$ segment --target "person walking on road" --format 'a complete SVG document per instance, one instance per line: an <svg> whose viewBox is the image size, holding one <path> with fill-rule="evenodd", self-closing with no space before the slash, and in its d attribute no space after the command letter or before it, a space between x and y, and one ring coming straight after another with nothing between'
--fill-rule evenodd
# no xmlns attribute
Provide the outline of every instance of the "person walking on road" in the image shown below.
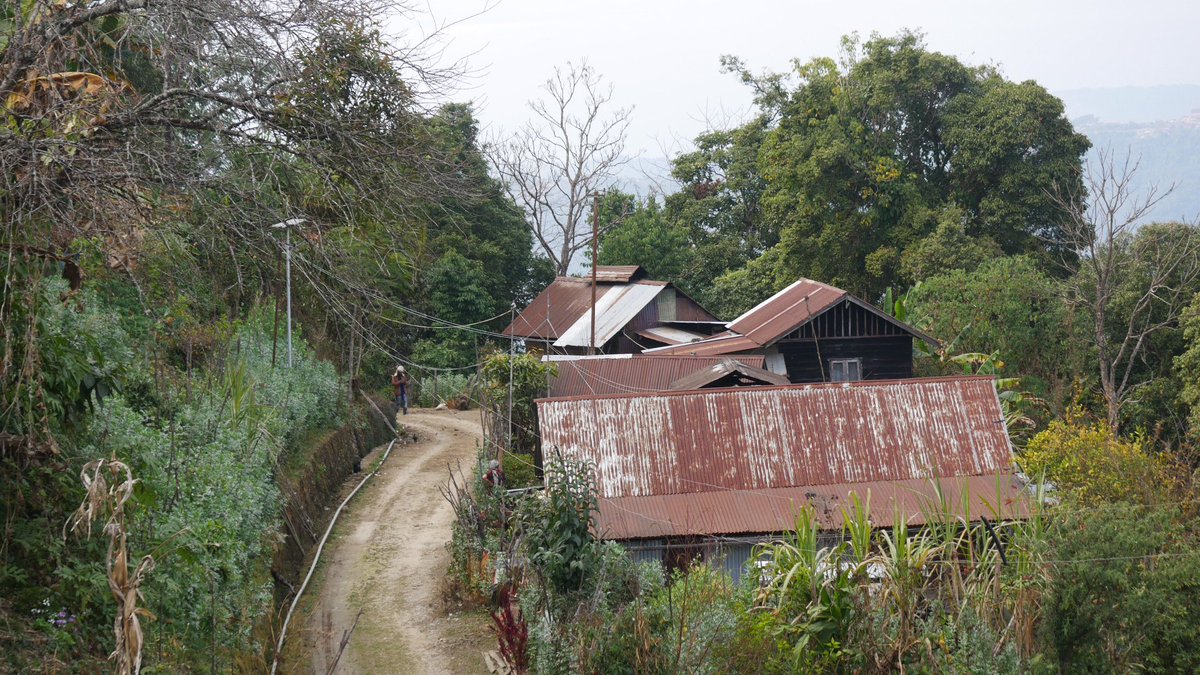
<svg viewBox="0 0 1200 675"><path fill-rule="evenodd" d="M410 379L403 365L399 365L394 372L391 383L394 389L396 412L398 413L402 410L406 416L408 412L408 387Z"/></svg>

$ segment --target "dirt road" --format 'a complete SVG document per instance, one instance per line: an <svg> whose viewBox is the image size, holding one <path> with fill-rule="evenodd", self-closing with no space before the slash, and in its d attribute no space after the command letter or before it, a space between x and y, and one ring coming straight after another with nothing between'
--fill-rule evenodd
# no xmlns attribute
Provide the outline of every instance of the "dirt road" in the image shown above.
<svg viewBox="0 0 1200 675"><path fill-rule="evenodd" d="M293 663L289 671L326 674L337 656L344 632L358 621L337 664L336 673L477 673L484 667L480 652L494 645L480 616L445 614L438 593L449 559L445 545L449 538L453 513L437 489L447 478L447 466L461 461L465 467L474 461L477 443L481 440L478 411L414 411L401 420L418 434L417 444L397 445L377 475L360 492L341 517L321 562L319 592L302 634L312 665ZM364 460L364 468L376 459L374 454Z"/></svg>

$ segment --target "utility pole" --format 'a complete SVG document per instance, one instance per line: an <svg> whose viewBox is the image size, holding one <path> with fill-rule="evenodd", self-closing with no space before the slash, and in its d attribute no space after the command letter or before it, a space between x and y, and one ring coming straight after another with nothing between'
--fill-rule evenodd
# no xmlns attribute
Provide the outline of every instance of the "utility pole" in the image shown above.
<svg viewBox="0 0 1200 675"><path fill-rule="evenodd" d="M291 268L291 256L292 250L290 242L290 232L292 227L302 224L306 220L299 218L294 218L272 225L271 229L283 229L285 233L286 297L287 329L288 369L293 368L292 320Z"/></svg>
<svg viewBox="0 0 1200 675"><path fill-rule="evenodd" d="M596 337L595 333L596 325L597 270L598 260L599 197L600 193L596 190L593 194L593 220L592 243L591 276L591 330L588 355L594 355L596 351Z"/></svg>

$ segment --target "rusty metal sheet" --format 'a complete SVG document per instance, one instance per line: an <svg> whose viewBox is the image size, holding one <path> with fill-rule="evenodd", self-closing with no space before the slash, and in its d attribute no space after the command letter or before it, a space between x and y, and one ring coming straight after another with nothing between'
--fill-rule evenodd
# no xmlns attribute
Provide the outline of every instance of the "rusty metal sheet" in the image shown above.
<svg viewBox="0 0 1200 675"><path fill-rule="evenodd" d="M521 337L555 340L591 308L591 281L573 277L558 277L545 289L504 329L503 334ZM597 285L597 302L615 286L609 285Z"/></svg>
<svg viewBox="0 0 1200 675"><path fill-rule="evenodd" d="M951 377L885 381L723 389L653 394L538 400L542 444L548 458L561 455L594 463L602 498L698 493L709 490L741 490L997 474L1010 471L1012 452L992 377Z"/></svg>
<svg viewBox="0 0 1200 675"><path fill-rule="evenodd" d="M729 490L669 495L600 498L596 532L602 538L620 540L668 537L764 534L785 532L792 529L799 509L811 504L822 529L840 530L852 508L851 495L855 494L868 507L872 526L893 527L898 515L902 523L909 526L923 525L943 510L976 522L980 517L1001 520L1027 517L1029 502L1020 481L1011 474L997 473L988 475L934 479L916 479L882 482L845 483L750 490Z"/></svg>
<svg viewBox="0 0 1200 675"><path fill-rule="evenodd" d="M699 342L659 348L658 353L687 353L697 355L733 354L767 347L816 317L845 301L853 303L925 341L936 344L936 340L916 329L896 320L872 305L855 297L844 290L819 282L802 278L777 293L729 323L727 332Z"/></svg>
<svg viewBox="0 0 1200 675"><path fill-rule="evenodd" d="M785 385L790 383L786 376L775 374L762 368L745 365L737 360L724 358L717 363L709 367L701 369L689 375L680 378L671 383L669 389L679 391L700 389L731 375L738 374L764 385Z"/></svg>
<svg viewBox="0 0 1200 675"><path fill-rule="evenodd" d="M635 318L647 304L651 303L666 286L662 284L633 283L614 285L597 300L595 310L595 344L599 346L605 344L619 333L623 327ZM557 347L587 347L591 343L593 326L589 300L587 309L559 337L553 344Z"/></svg>
<svg viewBox="0 0 1200 675"><path fill-rule="evenodd" d="M846 291L823 283L801 278L742 315L728 325L731 331L749 338L759 345L768 345L833 306L848 295Z"/></svg>
<svg viewBox="0 0 1200 675"><path fill-rule="evenodd" d="M549 383L550 397L589 396L626 393L656 392L669 390L671 382L728 359L716 357L622 355L622 357L604 356L570 358L556 357L552 359L557 369L557 374ZM765 365L763 356L748 356L737 359L748 368L760 368Z"/></svg>
<svg viewBox="0 0 1200 675"><path fill-rule="evenodd" d="M596 278L598 283L627 283L646 276L645 270L640 265L617 265L615 266L597 266L596 271ZM590 273L584 276L590 280Z"/></svg>

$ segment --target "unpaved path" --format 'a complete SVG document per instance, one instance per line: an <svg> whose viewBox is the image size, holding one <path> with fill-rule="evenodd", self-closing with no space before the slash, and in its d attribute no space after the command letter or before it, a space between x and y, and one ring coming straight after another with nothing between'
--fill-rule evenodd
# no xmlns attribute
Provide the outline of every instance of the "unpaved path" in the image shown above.
<svg viewBox="0 0 1200 675"><path fill-rule="evenodd" d="M415 411L400 420L419 434L416 444L397 445L384 465L344 511L322 558L320 590L303 632L312 667L293 671L326 674L337 656L344 633L359 618L334 672L341 673L446 673L477 672L482 666L481 651L489 641L485 626L478 617L445 615L438 591L450 558L444 544L449 540L453 513L437 487L447 479L447 465L474 462L477 443L481 441L478 411ZM364 467L375 460L374 455L364 459Z"/></svg>

